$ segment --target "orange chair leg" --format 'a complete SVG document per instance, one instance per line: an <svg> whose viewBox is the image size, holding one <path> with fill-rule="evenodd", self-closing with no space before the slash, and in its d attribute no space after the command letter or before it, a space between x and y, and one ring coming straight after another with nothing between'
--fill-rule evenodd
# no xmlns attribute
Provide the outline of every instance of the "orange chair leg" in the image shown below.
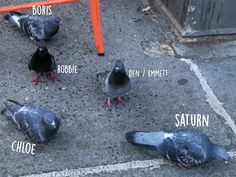
<svg viewBox="0 0 236 177"><path fill-rule="evenodd" d="M94 40L98 55L104 55L105 51L103 43L102 28L101 20L100 9L100 0L90 0L90 6L92 26L93 26Z"/></svg>

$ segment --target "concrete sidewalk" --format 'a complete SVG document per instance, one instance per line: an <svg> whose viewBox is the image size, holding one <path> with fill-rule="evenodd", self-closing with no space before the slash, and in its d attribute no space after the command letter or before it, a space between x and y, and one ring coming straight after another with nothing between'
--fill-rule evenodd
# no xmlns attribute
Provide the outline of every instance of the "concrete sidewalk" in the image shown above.
<svg viewBox="0 0 236 177"><path fill-rule="evenodd" d="M53 14L59 15L62 19L63 23L60 31L49 44L49 51L55 55L58 65L69 64L79 66L79 73L74 75L58 74L58 80L53 83L46 80L36 86L31 83L35 74L28 70L27 64L31 54L36 50L31 41L1 17L0 37L1 41L0 48L1 73L0 88L0 98L1 108L4 100L8 98L49 108L61 117L62 125L56 138L45 145L37 145L35 156L11 152L11 145L14 140L28 141L5 116L0 116L1 121L0 126L0 176L40 176L44 177L53 176L104 176L115 177L123 176L175 177L203 176L214 177L219 176L230 177L236 174L236 162L235 153L236 149L235 124L230 124L229 121L236 121L236 115L234 109L236 105L235 75L236 60L232 57L228 60L219 58L206 61L195 58L186 58L186 60L170 56L159 50L161 45L175 40L175 36L165 19L160 13L151 11L142 13L142 9L146 7L138 0L133 1L121 0L114 1L102 0L103 30L107 55L103 57L98 57L94 48L87 0L77 4L53 7ZM208 135L213 142L225 147L228 151L232 151L229 165L218 162L211 163L201 167L189 169L181 169L165 161L149 156L143 148L138 148L126 143L123 136L124 132L132 130L166 130L175 129L175 117L176 113L189 113L210 114L209 127L198 128ZM99 89L95 74L112 67L114 59L125 59L126 70L147 70L168 69L168 77L133 77L133 90L126 98L127 102L126 106L115 106L111 112L107 111L104 107L106 98ZM219 102L216 107L211 105L212 100L207 98L211 90ZM0 5L5 5L12 1L8 0L0 3ZM193 66L198 66L197 70L193 70ZM205 79L207 86L202 84Z"/></svg>

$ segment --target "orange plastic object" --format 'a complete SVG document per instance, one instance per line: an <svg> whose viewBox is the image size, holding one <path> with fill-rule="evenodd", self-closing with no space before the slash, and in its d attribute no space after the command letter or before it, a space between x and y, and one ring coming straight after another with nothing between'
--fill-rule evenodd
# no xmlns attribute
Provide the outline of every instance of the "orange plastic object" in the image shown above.
<svg viewBox="0 0 236 177"><path fill-rule="evenodd" d="M91 18L93 29L95 46L99 55L104 55L105 50L104 49L102 33L102 28L100 10L100 0L90 0L90 8ZM24 4L1 7L0 8L0 13L3 13L13 11L17 11L29 9L33 7L34 6L45 6L62 4L78 2L81 0L44 0L46 1L42 1L29 3Z"/></svg>
<svg viewBox="0 0 236 177"><path fill-rule="evenodd" d="M90 0L90 9L91 17L93 28L94 37L95 45L97 49L99 55L104 55L105 51L104 50L103 42L102 29L101 19L100 10L100 0Z"/></svg>

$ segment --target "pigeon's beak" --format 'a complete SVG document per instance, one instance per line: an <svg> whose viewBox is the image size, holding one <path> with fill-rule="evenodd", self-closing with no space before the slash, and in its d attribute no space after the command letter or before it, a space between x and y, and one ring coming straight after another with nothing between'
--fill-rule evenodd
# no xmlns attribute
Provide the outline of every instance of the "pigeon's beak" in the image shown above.
<svg viewBox="0 0 236 177"><path fill-rule="evenodd" d="M115 67L115 70L116 72L120 70L120 68L119 67Z"/></svg>
<svg viewBox="0 0 236 177"><path fill-rule="evenodd" d="M55 128L56 128L56 125L54 121L53 121L51 125Z"/></svg>

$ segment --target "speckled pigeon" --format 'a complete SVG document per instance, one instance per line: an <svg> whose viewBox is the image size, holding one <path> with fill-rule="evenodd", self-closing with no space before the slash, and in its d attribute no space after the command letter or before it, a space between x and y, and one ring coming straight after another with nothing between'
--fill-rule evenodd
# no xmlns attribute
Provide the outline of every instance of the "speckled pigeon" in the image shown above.
<svg viewBox="0 0 236 177"><path fill-rule="evenodd" d="M40 43L40 45L36 51L33 55L31 59L28 64L28 66L29 70L33 69L36 73L36 76L34 80L31 82L35 82L36 85L39 82L41 82L40 77L40 73L50 73L50 77L49 78L50 80L54 80L56 79L55 72L54 72L56 68L56 63L53 55L49 53L47 47L43 46L42 47Z"/></svg>
<svg viewBox="0 0 236 177"><path fill-rule="evenodd" d="M9 14L5 16L5 19L9 20L11 22L16 25L26 33L36 44L40 43L40 41L47 41L57 33L59 29L60 23L60 18L56 16L47 17L34 15L30 15L17 12L10 12Z"/></svg>
<svg viewBox="0 0 236 177"><path fill-rule="evenodd" d="M12 119L25 134L29 136L32 141L40 143L46 142L50 140L57 132L59 128L60 124L60 122L58 118L57 118L55 114L42 108L28 105L22 105L12 100L8 100L8 102L4 103L6 107L0 112L3 114L7 116L12 118Z"/></svg>
<svg viewBox="0 0 236 177"><path fill-rule="evenodd" d="M117 98L118 102L118 104L124 102L121 97L131 90L131 81L125 70L124 64L122 60L117 60L115 61L115 65L112 70L113 71L106 71L98 74L97 77L101 88L104 94L105 94L109 97L107 102L107 106L109 110L111 110L112 104L111 99Z"/></svg>
<svg viewBox="0 0 236 177"><path fill-rule="evenodd" d="M228 161L229 156L225 150L217 145L212 143L208 137L203 133L199 131L195 130L176 130L178 131L163 132L165 131L155 132L137 132L139 131L127 132L125 135L126 140L131 143L137 145L144 145L151 146L156 148L158 154L171 161L177 164L181 167L191 167L200 165L212 160L216 159L221 160Z"/></svg>

